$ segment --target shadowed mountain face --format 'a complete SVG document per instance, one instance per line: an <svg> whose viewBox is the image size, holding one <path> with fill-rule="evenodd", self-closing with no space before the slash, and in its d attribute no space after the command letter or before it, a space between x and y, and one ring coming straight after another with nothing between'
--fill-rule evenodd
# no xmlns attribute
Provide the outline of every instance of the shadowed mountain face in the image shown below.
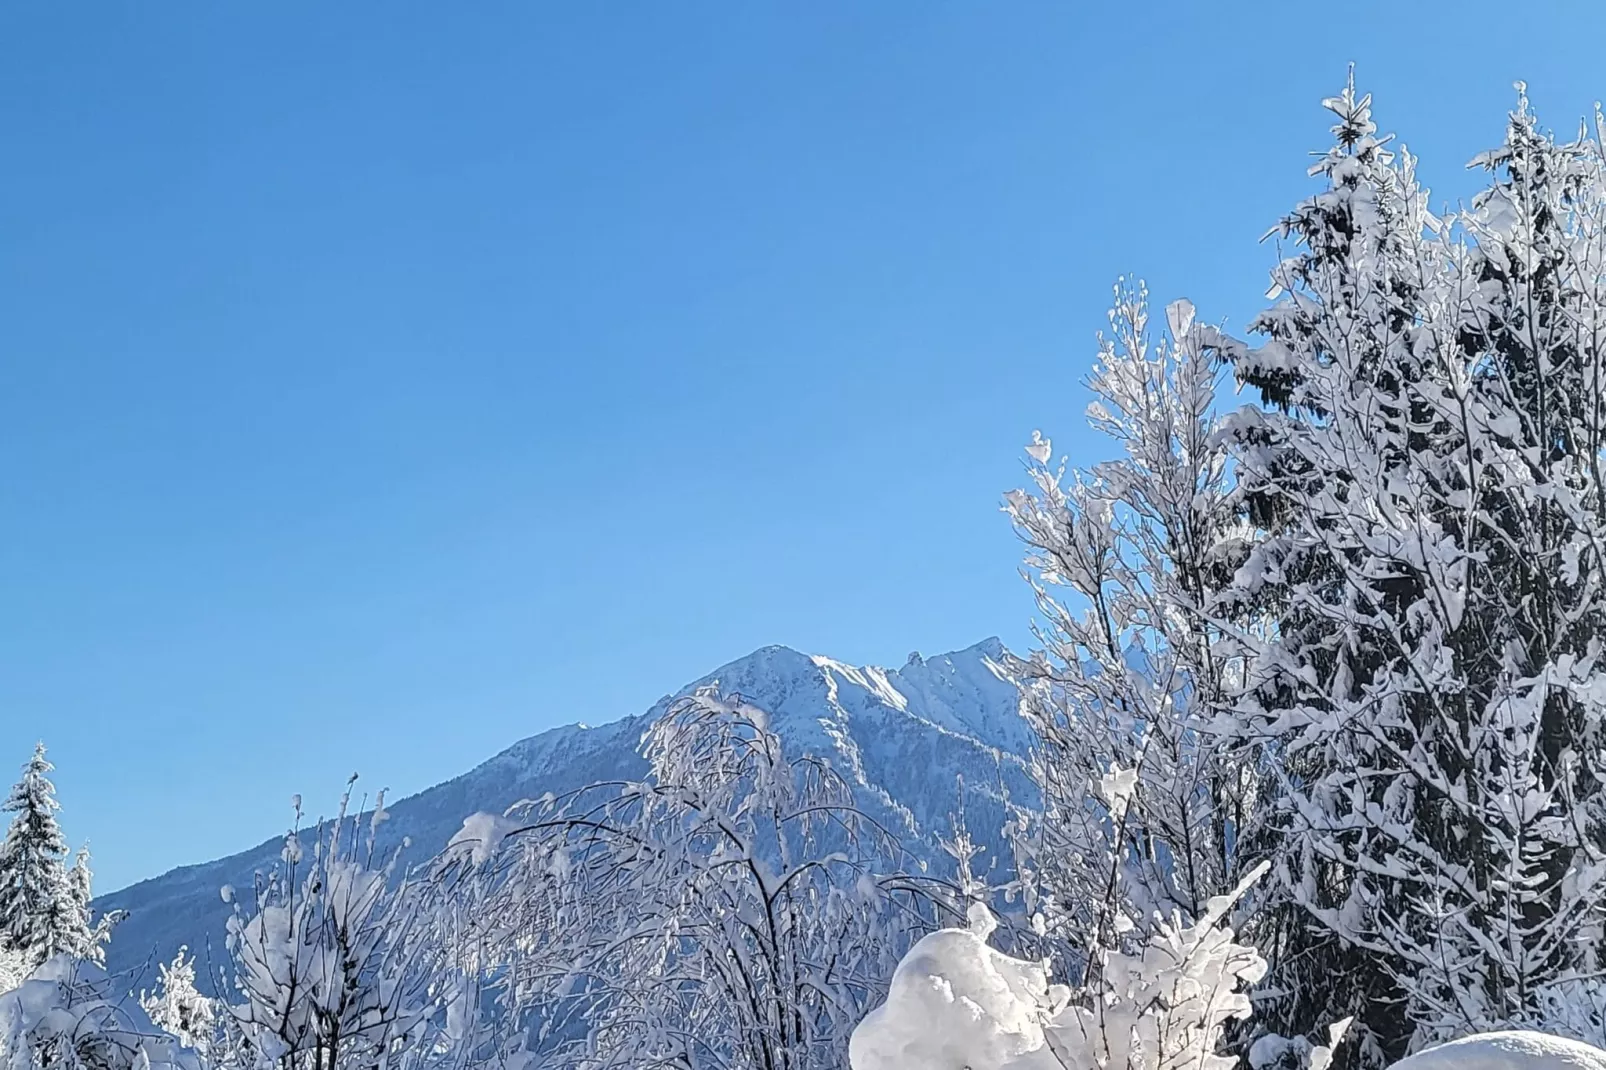
<svg viewBox="0 0 1606 1070"><path fill-rule="evenodd" d="M598 727L566 725L520 741L466 774L391 804L378 836L382 848L407 841L406 859L419 862L443 848L467 815L480 811L499 812L521 800L571 790L599 780L640 777L647 768L638 751L642 731L676 698L705 685L740 694L771 714L771 724L791 754L811 753L827 758L854 786L861 808L904 836L911 849L935 868L947 869L947 859L935 841L949 832L963 777L966 825L987 851L981 863L1003 864L997 842L1004 819L1004 796L1030 806L1037 798L1024 767L1031 733L1019 714L1017 689L1005 674L1003 648L995 638L954 653L925 659L913 654L901 670L854 666L780 647L765 647L669 695L643 714ZM155 962L170 960L181 944L191 947L210 991L214 973L225 965L224 927L231 910L219 892L227 884L247 898L257 874L270 870L279 858L283 840L274 839L233 856L179 869L96 899L97 911L128 911L108 950L108 968L130 974L133 987L153 983Z"/></svg>

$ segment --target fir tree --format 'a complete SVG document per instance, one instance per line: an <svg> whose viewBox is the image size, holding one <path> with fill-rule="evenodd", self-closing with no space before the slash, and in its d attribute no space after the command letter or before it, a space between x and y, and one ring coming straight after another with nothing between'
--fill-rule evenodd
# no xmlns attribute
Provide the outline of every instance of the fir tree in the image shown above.
<svg viewBox="0 0 1606 1070"><path fill-rule="evenodd" d="M123 917L123 912L114 912L104 916L92 925L92 874L88 845L83 845L76 854L68 878L74 910L64 920L65 929L80 946L74 951L75 957L86 959L100 965L104 965L104 945L109 940L112 927Z"/></svg>
<svg viewBox="0 0 1606 1070"><path fill-rule="evenodd" d="M1397 886L1371 884L1362 873L1386 865L1393 845L1370 839L1356 827L1387 815L1409 821L1413 798L1400 794L1398 778L1371 774L1393 767L1411 731L1371 704L1376 686L1397 671L1401 637L1389 627L1433 585L1411 569L1372 566L1401 543L1402 506L1418 487L1411 468L1432 440L1411 391L1425 374L1414 350L1423 296L1438 280L1423 237L1433 226L1409 156L1392 152L1372 121L1370 96L1357 94L1352 81L1324 105L1334 116L1334 144L1311 170L1327 187L1294 209L1275 232L1298 246L1272 273L1277 302L1250 325L1266 341L1258 347L1212 337L1242 383L1260 390L1263 406L1243 408L1228 421L1246 517L1262 532L1252 556L1214 608L1229 621L1267 618L1271 628L1235 631L1251 669L1225 727L1227 736L1260 740L1282 785L1271 835L1251 849L1275 857L1280 904L1260 931L1280 998L1266 1001L1263 1023L1288 1033L1308 1033L1337 1013L1360 1017L1353 1054L1383 1064L1410 1040L1404 1000L1386 956L1355 954L1355 942L1377 916L1410 914ZM1388 799L1368 798L1392 786Z"/></svg>
<svg viewBox="0 0 1606 1070"><path fill-rule="evenodd" d="M1380 1064L1438 1038L1519 1024L1601 1040L1603 1000L1588 978L1601 921L1601 731L1606 718L1606 674L1598 668L1606 610L1599 553L1606 540L1600 470L1606 301L1599 282L1606 249L1602 154L1597 143L1559 144L1538 132L1524 100L1512 116L1505 146L1479 159L1493 173L1490 188L1456 221L1427 213L1408 157L1392 158L1352 88L1332 101L1339 143L1316 169L1329 188L1300 207L1282 228L1301 248L1273 276L1282 298L1253 324L1264 345L1213 339L1244 383L1261 388L1264 407L1243 410L1232 426L1245 504L1264 536L1237 580L1235 597L1276 622L1268 640L1245 634L1251 669L1227 729L1260 741L1281 774L1278 881L1290 905L1284 946L1270 948L1276 989L1301 993L1285 1019L1299 1030L1337 999L1360 1015L1362 1057Z"/></svg>
<svg viewBox="0 0 1606 1070"><path fill-rule="evenodd" d="M48 774L54 769L45 756L45 747L41 742L0 810L16 814L0 849L0 941L8 949L22 954L35 964L61 952L79 958L91 956L96 947L88 926L87 901L81 904L65 863L68 847L55 816L59 806ZM82 894L88 896L87 862L83 870Z"/></svg>
<svg viewBox="0 0 1606 1070"><path fill-rule="evenodd" d="M73 901L85 915L89 913L92 897L92 874L89 864L89 853L87 845L80 847L74 858L74 862L69 874L69 884Z"/></svg>

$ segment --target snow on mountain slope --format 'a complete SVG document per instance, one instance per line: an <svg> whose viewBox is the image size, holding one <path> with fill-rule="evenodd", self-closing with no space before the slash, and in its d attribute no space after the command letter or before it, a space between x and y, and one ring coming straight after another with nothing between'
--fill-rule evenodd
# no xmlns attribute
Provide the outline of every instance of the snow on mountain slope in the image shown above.
<svg viewBox="0 0 1606 1070"><path fill-rule="evenodd" d="M646 768L637 750L643 729L680 696L706 684L740 694L772 714L772 726L791 749L827 757L854 784L861 806L901 834L934 866L945 861L934 840L947 833L958 802L958 779L964 777L966 824L991 855L1004 819L1004 795L1026 803L1036 798L1023 766L1030 734L1019 714L1017 690L1003 669L1004 649L994 638L964 650L927 659L915 655L899 670L859 667L777 646L762 648L667 696L643 714L597 727L565 725L522 740L464 775L388 805L390 820L381 826L381 843L412 842L407 856L421 861L444 846L468 814L501 810L522 799L569 790L597 780L640 776ZM223 931L230 910L219 894L223 885L245 890L277 860L282 841L275 839L233 856L176 870L97 899L96 909L129 911L109 947L108 968L133 973L133 985L148 984L156 962L168 961L181 944L189 944L207 974L208 951L215 968L224 964Z"/></svg>

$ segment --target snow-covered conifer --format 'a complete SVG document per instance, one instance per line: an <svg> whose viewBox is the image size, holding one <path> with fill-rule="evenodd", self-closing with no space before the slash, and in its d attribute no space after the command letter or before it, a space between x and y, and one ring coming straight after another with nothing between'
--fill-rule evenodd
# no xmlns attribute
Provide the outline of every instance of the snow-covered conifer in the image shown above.
<svg viewBox="0 0 1606 1070"><path fill-rule="evenodd" d="M21 985L29 972L30 964L22 952L0 946L0 993L5 993Z"/></svg>
<svg viewBox="0 0 1606 1070"><path fill-rule="evenodd" d="M68 873L68 885L76 911L67 921L72 938L79 944L74 956L104 965L105 945L110 938L112 929L122 917L120 911L107 914L96 921L93 915L93 877L88 846L83 844L75 854L73 864Z"/></svg>
<svg viewBox="0 0 1606 1070"><path fill-rule="evenodd" d="M1601 1003L1588 989L1602 896L1600 740L1606 680L1596 667L1602 647L1602 326L1602 173L1599 143L1558 144L1537 132L1524 100L1512 116L1506 146L1481 158L1493 181L1457 222L1430 215L1407 154L1392 155L1370 120L1369 99L1349 89L1331 101L1338 143L1314 170L1328 187L1289 216L1281 231L1300 246L1272 275L1278 302L1251 325L1265 340L1258 347L1200 332L1266 403L1237 414L1231 428L1246 505L1264 535L1236 579L1234 597L1275 621L1268 634L1235 634L1251 663L1246 685L1222 729L1261 742L1280 775L1278 885L1305 917L1282 919L1273 987L1294 995L1283 1020L1302 1032L1337 1002L1359 1014L1362 1058L1377 1065L1439 1037L1529 1022L1599 1038L1600 1020L1554 1013L1559 990L1573 1009Z"/></svg>
<svg viewBox="0 0 1606 1070"><path fill-rule="evenodd" d="M57 820L55 790L48 776L53 767L46 758L44 745L40 743L0 810L15 814L0 849L0 943L36 964L62 952L76 958L92 957L96 946L88 925L87 903L79 903L66 867L67 845Z"/></svg>
<svg viewBox="0 0 1606 1070"><path fill-rule="evenodd" d="M69 888L73 901L86 916L89 912L92 898L92 872L90 868L88 845L81 847L75 855L68 879Z"/></svg>
<svg viewBox="0 0 1606 1070"><path fill-rule="evenodd" d="M1261 933L1281 998L1263 1008L1263 1023L1293 1034L1306 1033L1335 1012L1358 1015L1356 1052L1372 1062L1398 1051L1411 1029L1388 961L1358 954L1336 919L1397 915L1407 907L1399 897L1362 898L1346 864L1313 825L1310 796L1326 800L1336 778L1380 788L1398 781L1367 772L1396 765L1395 751L1368 725L1332 714L1347 701L1386 721L1391 714L1367 704L1368 682L1389 659L1397 633L1365 634L1371 623L1462 579L1432 548L1424 556L1430 574L1384 568L1371 607L1347 593L1374 550L1421 549L1440 535L1408 513L1422 499L1422 462L1442 450L1446 439L1417 396L1435 369L1423 354L1434 325L1422 322L1443 292L1443 259L1430 237L1438 226L1414 177L1414 161L1377 134L1369 99L1351 85L1323 104L1334 114L1334 144L1311 170L1326 187L1286 216L1276 233L1297 247L1273 272L1274 305L1250 324L1266 341L1254 348L1201 331L1201 339L1229 358L1240 381L1259 390L1264 406L1243 408L1228 421L1243 509L1263 535L1217 605L1218 614L1237 623L1269 618L1273 627L1227 629L1252 666L1234 709L1219 725L1228 737L1260 739L1280 782L1279 817L1265 846L1278 857L1276 891L1289 910L1272 910ZM1393 791L1392 813L1413 804Z"/></svg>

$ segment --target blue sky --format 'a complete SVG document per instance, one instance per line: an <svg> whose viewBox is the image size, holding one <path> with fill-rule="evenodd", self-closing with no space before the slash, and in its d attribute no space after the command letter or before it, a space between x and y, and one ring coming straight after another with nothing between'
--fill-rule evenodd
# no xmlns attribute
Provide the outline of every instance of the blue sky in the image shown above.
<svg viewBox="0 0 1606 1070"><path fill-rule="evenodd" d="M1141 273L1159 300L1189 295L1208 319L1239 325L1257 307L1274 251L1257 239L1306 189L1307 153L1326 145L1320 98L1337 90L1352 59L1382 121L1424 157L1423 176L1446 199L1472 188L1460 165L1497 141L1520 76L1547 122L1568 130L1598 96L1599 5L1382 4L534 3L129 3L0 6L0 768L23 763L36 737L50 743L70 838L92 841L102 890L247 846L284 828L293 791L327 809L350 771L401 794L438 782L545 726L633 713L685 681L768 642L883 664L996 636L1021 645L1032 610L999 494L1020 481L1021 447L1039 426L1077 460L1103 453L1082 427L1083 377L1114 277Z"/></svg>

